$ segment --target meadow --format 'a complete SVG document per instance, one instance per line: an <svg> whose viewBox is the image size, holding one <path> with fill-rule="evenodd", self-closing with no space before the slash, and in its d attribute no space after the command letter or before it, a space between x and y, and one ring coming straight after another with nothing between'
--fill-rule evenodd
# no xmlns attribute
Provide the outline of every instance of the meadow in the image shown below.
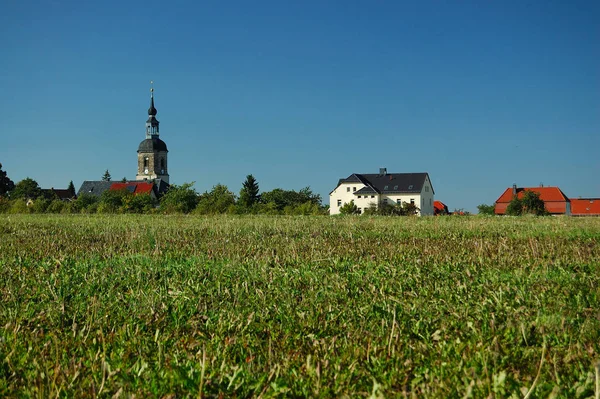
<svg viewBox="0 0 600 399"><path fill-rule="evenodd" d="M326 217L99 215L0 215L0 397L163 397L406 397L463 398L514 397L597 398L600 392L600 219L555 218L435 217Z"/></svg>

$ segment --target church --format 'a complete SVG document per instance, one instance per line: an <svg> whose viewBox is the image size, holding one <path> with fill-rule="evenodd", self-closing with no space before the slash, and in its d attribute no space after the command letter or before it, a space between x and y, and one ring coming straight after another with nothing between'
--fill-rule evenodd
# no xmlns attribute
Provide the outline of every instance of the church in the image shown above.
<svg viewBox="0 0 600 399"><path fill-rule="evenodd" d="M147 192L146 187L152 186L150 194L157 198L166 192L169 187L168 160L168 151L166 143L159 136L159 122L156 117L157 113L154 102L154 88L150 88L151 98L146 125L145 139L139 144L137 152L137 169L136 180L130 181L115 182L109 181L84 181L77 194L77 196L85 194L99 197L107 190L126 189L132 193L142 192L141 188L144 187L144 192Z"/></svg>

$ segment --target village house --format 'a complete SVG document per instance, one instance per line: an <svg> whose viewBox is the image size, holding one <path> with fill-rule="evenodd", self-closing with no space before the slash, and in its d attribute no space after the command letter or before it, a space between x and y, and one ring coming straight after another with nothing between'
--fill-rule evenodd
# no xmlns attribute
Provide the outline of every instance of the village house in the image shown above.
<svg viewBox="0 0 600 399"><path fill-rule="evenodd" d="M337 186L330 194L330 215L339 214L341 206L352 201L357 206L360 214L370 207L379 207L385 204L390 205L408 203L414 204L419 209L418 214L423 216L434 214L434 191L428 173L388 173L386 168L381 168L379 174L352 174L346 178L339 179Z"/></svg>
<svg viewBox="0 0 600 399"><path fill-rule="evenodd" d="M571 208L571 216L600 216L600 198L570 198Z"/></svg>
<svg viewBox="0 0 600 399"><path fill-rule="evenodd" d="M447 205L440 201L436 200L434 202L434 214L435 216L442 215L446 215L450 214Z"/></svg>
<svg viewBox="0 0 600 399"><path fill-rule="evenodd" d="M536 192L544 202L546 210L552 215L571 215L571 203L568 197L557 187L534 187L518 188L515 183L512 188L508 187L495 203L495 215L504 215L509 204L515 196L520 199L523 197L524 192L529 191Z"/></svg>

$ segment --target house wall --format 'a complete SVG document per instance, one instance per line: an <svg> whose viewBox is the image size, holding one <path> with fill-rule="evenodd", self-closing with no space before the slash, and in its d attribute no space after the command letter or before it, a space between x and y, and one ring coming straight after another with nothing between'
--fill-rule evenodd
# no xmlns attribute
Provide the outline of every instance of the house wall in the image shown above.
<svg viewBox="0 0 600 399"><path fill-rule="evenodd" d="M352 200L362 213L373 204L379 206L385 199L389 205L397 204L399 200L403 203L410 203L413 199L415 204L420 210L419 215L425 216L429 216L434 214L433 208L434 196L431 184L428 180L424 185L421 193L375 194L361 194L361 199L354 193L366 186L361 183L343 183L330 194L330 215L335 215L340 213L339 208ZM338 200L342 202L338 206Z"/></svg>
<svg viewBox="0 0 600 399"><path fill-rule="evenodd" d="M354 182L352 183L343 183L336 188L330 195L330 215L340 214L339 210L341 206L338 206L338 200L341 200L341 205L348 203L353 200L358 207L365 206L361 200L361 205L358 204L358 200L354 194L357 191L366 186L359 182Z"/></svg>
<svg viewBox="0 0 600 399"><path fill-rule="evenodd" d="M432 185L428 177L427 176L421 192L421 201L419 206L420 210L420 214L423 216L434 216L434 193Z"/></svg>

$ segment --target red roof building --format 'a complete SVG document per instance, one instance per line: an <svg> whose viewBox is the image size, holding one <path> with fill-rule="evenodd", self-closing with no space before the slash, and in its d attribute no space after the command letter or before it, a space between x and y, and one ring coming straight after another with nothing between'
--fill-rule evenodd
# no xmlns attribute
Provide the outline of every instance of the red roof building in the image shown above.
<svg viewBox="0 0 600 399"><path fill-rule="evenodd" d="M446 214L446 215L449 214L448 207L443 203L441 201L435 200L433 205L434 209L434 215L437 216L441 214L443 215Z"/></svg>
<svg viewBox="0 0 600 399"><path fill-rule="evenodd" d="M571 204L569 198L557 187L545 187L517 188L515 184L512 188L507 188L495 203L495 214L500 215L504 215L508 205L516 195L521 200L525 191L532 191L537 193L540 195L540 199L544 201L546 209L550 214L557 215L571 215Z"/></svg>
<svg viewBox="0 0 600 399"><path fill-rule="evenodd" d="M582 198L576 199L572 198L570 199L571 207L571 216L600 216L600 198Z"/></svg>
<svg viewBox="0 0 600 399"><path fill-rule="evenodd" d="M154 188L154 182L140 181L141 182L133 181L129 182L121 183L114 183L110 186L109 190L126 190L133 194L148 194L155 198L156 198L156 194Z"/></svg>

